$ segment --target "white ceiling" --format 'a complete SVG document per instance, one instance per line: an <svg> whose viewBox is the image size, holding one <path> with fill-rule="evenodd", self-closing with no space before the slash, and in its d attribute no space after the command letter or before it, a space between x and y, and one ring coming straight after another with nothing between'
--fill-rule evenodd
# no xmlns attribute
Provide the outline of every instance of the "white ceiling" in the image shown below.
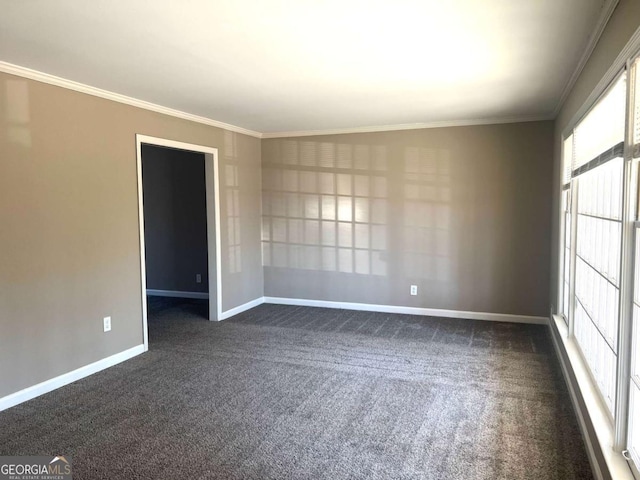
<svg viewBox="0 0 640 480"><path fill-rule="evenodd" d="M435 122L498 121L511 117L550 117L595 28L604 0L226 0L124 0L0 0L0 60L150 102L260 132L289 132Z"/></svg>

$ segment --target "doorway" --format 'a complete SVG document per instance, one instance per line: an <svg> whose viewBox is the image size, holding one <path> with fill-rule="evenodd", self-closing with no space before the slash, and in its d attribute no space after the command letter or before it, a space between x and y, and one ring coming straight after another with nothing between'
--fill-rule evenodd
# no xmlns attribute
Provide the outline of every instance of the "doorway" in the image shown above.
<svg viewBox="0 0 640 480"><path fill-rule="evenodd" d="M148 351L147 291L157 295L190 298L208 298L208 320L221 320L220 223L218 160L218 149L141 135L136 135L137 151L137 161L142 304L144 347ZM144 191L153 179L156 183L153 191ZM154 237L145 238L145 229ZM145 217L145 200L147 203L148 217ZM147 263L147 252L152 259L152 263ZM196 181L191 186L187 185L188 181Z"/></svg>

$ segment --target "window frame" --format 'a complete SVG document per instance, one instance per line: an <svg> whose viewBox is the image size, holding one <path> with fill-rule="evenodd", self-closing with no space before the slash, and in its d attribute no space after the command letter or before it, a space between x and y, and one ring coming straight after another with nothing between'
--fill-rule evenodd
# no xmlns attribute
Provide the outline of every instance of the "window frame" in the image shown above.
<svg viewBox="0 0 640 480"><path fill-rule="evenodd" d="M558 314L567 324L567 338L575 343L604 412L607 412L613 439L613 450L623 455L634 475L639 479L640 444L632 454L627 449L630 444L631 418L630 414L632 361L640 354L640 342L637 352L632 347L633 329L640 329L640 325L633 325L634 264L636 232L640 227L638 216L639 170L640 158L633 159L634 143L634 102L640 102L640 92L635 93L636 78L640 73L640 50L628 58L622 67L616 70L605 85L599 89L599 94L592 99L561 136L560 195L559 207L558 268L558 289L557 294ZM615 395L611 412L606 405L603 393L598 386L582 348L575 336L575 302L578 192L580 187L580 172L574 177L573 158L566 158L565 140L572 138L572 150L575 156L576 128L611 90L626 72L625 125L622 158L622 198L619 272L618 323L617 338L618 348L615 369ZM570 254L570 260L568 308L564 305L565 293L566 254ZM568 188L570 201L571 231L567 232L564 196ZM564 172L567 162L571 162L569 182L565 183ZM571 235L570 250L566 250L566 235ZM640 411L635 420L640 423ZM568 312L568 317L563 312Z"/></svg>
<svg viewBox="0 0 640 480"><path fill-rule="evenodd" d="M633 316L635 271L640 265L636 264L636 243L640 224L638 217L639 168L640 154L634 159L636 121L640 121L640 113L636 118L636 107L640 111L640 92L635 91L640 74L640 51L638 51L626 61L627 77L627 85L624 159L625 177L623 202L623 213L626 217L623 226L623 245L621 263L621 277L624 287L621 291L619 341L620 348L624 348L626 355L625 362L619 362L618 380L620 401L617 406L618 417L614 432L614 448L622 450L636 478L640 478L640 452L630 452L630 437L632 420L631 413L631 387L634 361L640 352L634 349L633 340L639 334L640 324L634 324ZM636 420L640 421L639 411Z"/></svg>

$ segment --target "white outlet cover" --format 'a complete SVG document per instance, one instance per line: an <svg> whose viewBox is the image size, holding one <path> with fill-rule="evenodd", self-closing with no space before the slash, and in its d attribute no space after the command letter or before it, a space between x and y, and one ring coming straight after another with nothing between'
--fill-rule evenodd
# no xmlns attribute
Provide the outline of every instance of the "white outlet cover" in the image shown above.
<svg viewBox="0 0 640 480"><path fill-rule="evenodd" d="M413 295L417 295L417 285L411 285L410 290L410 294Z"/></svg>
<svg viewBox="0 0 640 480"><path fill-rule="evenodd" d="M107 332L111 330L111 317L109 316L110 317L105 317L103 318L103 322L104 332Z"/></svg>
<svg viewBox="0 0 640 480"><path fill-rule="evenodd" d="M202 275L200 274L196 274L196 283L201 283L202 281Z"/></svg>

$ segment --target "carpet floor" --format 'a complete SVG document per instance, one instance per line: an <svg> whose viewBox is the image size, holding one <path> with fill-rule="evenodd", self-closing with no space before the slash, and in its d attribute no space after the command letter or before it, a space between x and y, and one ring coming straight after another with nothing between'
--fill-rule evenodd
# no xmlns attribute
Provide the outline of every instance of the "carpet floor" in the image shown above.
<svg viewBox="0 0 640 480"><path fill-rule="evenodd" d="M72 458L75 479L438 479L592 479L584 446L546 327L290 306L262 305L224 322L208 322L203 302L149 299L150 350L143 355L0 413L0 455L64 455Z"/></svg>

